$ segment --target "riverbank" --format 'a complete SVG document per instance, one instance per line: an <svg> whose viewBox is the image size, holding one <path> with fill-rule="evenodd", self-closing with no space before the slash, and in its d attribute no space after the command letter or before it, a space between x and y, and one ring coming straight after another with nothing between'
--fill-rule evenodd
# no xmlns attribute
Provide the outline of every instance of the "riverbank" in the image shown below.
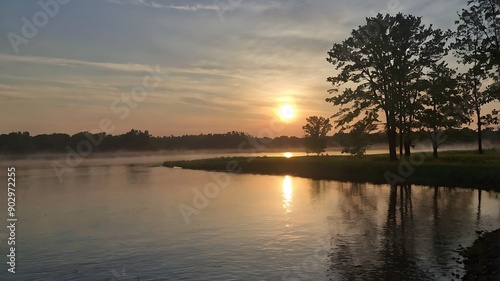
<svg viewBox="0 0 500 281"><path fill-rule="evenodd" d="M410 160L396 161L389 161L387 155L367 155L362 157L342 156L315 156L293 157L289 158L281 157L223 157L197 160L167 161L162 164L166 167L177 167L188 169L214 171L226 171L240 173L276 175L289 175L315 179L357 182L368 182L377 184L396 183L453 187L466 187L500 191L500 152L493 150L487 150L483 156L470 151L450 151L440 153L439 158L435 159L428 153L415 153Z"/></svg>
<svg viewBox="0 0 500 281"><path fill-rule="evenodd" d="M500 229L485 234L476 240L473 245L465 250L463 254L465 259L464 262L466 274L462 279L466 281L473 281L500 280Z"/></svg>

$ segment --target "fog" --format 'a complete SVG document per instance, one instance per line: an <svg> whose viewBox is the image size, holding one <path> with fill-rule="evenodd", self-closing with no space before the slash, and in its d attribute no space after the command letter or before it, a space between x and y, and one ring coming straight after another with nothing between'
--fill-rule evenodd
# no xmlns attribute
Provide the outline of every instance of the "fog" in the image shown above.
<svg viewBox="0 0 500 281"><path fill-rule="evenodd" d="M471 142L467 143L453 143L449 144L445 143L438 148L438 152L441 151L453 151L460 150L464 151L465 150L472 151L477 150L477 142ZM432 147L431 140L429 139L423 142L418 142L416 143L414 151L432 151ZM495 143L488 140L483 140L482 145L483 149L500 149L500 143Z"/></svg>
<svg viewBox="0 0 500 281"><path fill-rule="evenodd" d="M153 151L131 152L130 151L116 152L93 153L87 156L68 153L64 154L60 153L42 153L26 155L6 155L0 156L0 167L12 166L17 167L44 168L52 167L52 165L63 165L71 167L100 166L133 165L150 165L148 166L161 165L164 161L171 160L184 160L208 158L236 155L242 155L234 151L218 150L198 150L196 151Z"/></svg>
<svg viewBox="0 0 500 281"><path fill-rule="evenodd" d="M0 167L4 167L13 166L17 168L51 168L58 165L73 168L91 166L141 165L154 166L160 166L164 161L175 160L187 160L220 157L229 157L233 156L252 157L264 156L271 157L285 157L285 151L288 157L306 156L305 151L283 150L274 150L258 152L250 150L245 151L229 150L186 150L168 151L153 151L133 152L127 151L117 152L93 153L87 156L68 153L64 154L58 153L52 153L46 154L42 153L26 155L0 155ZM455 144L444 144L439 148L438 152L461 150L468 150L473 151L477 149L477 143L457 143ZM432 146L429 140L422 142L416 142L412 152L432 152ZM376 144L366 151L368 155L388 153L387 144ZM349 156L346 154L341 154L341 147L327 148L325 155L340 155ZM500 144L487 141L483 141L483 149L500 149Z"/></svg>

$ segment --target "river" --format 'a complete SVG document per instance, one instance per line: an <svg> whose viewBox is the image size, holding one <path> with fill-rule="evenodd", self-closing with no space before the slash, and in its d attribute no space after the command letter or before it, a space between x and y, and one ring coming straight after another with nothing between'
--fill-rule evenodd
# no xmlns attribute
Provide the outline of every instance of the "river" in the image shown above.
<svg viewBox="0 0 500 281"><path fill-rule="evenodd" d="M232 174L164 168L161 161L183 158L202 158L208 155L180 156L153 156L146 157L130 156L121 158L90 160L76 167L59 180L51 167L52 160L37 160L33 166L22 160L3 162L0 180L7 183L6 165L16 166L16 274L7 272L7 231L0 232L0 246L3 258L0 280L297 280L451 280L455 274L464 273L460 255L456 251L462 246L469 246L478 236L477 231L500 228L500 199L498 193L468 189L419 186L397 186L345 183L333 181L322 181L286 176ZM2 189L1 216L6 219L6 192Z"/></svg>

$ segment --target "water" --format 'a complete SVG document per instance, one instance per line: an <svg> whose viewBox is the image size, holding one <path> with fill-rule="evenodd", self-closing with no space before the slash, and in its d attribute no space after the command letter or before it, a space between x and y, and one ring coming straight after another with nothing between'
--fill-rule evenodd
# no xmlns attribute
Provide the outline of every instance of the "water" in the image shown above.
<svg viewBox="0 0 500 281"><path fill-rule="evenodd" d="M459 245L469 246L476 238L478 230L491 230L500 227L500 199L498 193L473 190L410 186L392 188L386 185L354 184L331 181L317 181L287 176L238 175L164 168L158 165L166 158L156 156L148 158L131 157L122 162L115 159L87 161L59 181L50 167L50 161L29 166L24 162L17 162L17 253L16 275L7 273L6 258L7 251L6 230L0 237L3 260L0 275L1 280L275 280L452 280L452 274L462 274L462 265L457 261ZM179 206L192 207L190 216L180 214ZM201 201L196 190L203 193L207 185L209 198ZM224 185L221 190L210 189L217 180ZM0 180L6 183L6 173L2 172ZM6 218L6 209L2 206L0 214ZM0 197L5 205L5 190Z"/></svg>

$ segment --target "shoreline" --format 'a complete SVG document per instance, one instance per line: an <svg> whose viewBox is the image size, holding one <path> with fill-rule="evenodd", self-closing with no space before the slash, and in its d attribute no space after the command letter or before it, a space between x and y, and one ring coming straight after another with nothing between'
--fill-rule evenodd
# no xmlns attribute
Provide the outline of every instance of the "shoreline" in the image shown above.
<svg viewBox="0 0 500 281"><path fill-rule="evenodd" d="M466 273L462 280L467 281L477 280L481 281L492 280L500 280L500 228L490 232L486 233L474 241L474 242L470 247L466 248L462 254L464 258L464 266Z"/></svg>
<svg viewBox="0 0 500 281"><path fill-rule="evenodd" d="M379 184L408 184L451 187L473 188L500 192L500 152L494 151L488 151L482 155L460 151L458 152L442 152L439 158L435 159L425 153L415 153L410 160L394 161L389 161L387 155L367 155L362 157L344 156L304 156L287 158L283 157L224 157L194 160L165 161L163 167L177 167L186 169L251 174L274 175L287 175L320 180L333 180L347 182L357 182Z"/></svg>

